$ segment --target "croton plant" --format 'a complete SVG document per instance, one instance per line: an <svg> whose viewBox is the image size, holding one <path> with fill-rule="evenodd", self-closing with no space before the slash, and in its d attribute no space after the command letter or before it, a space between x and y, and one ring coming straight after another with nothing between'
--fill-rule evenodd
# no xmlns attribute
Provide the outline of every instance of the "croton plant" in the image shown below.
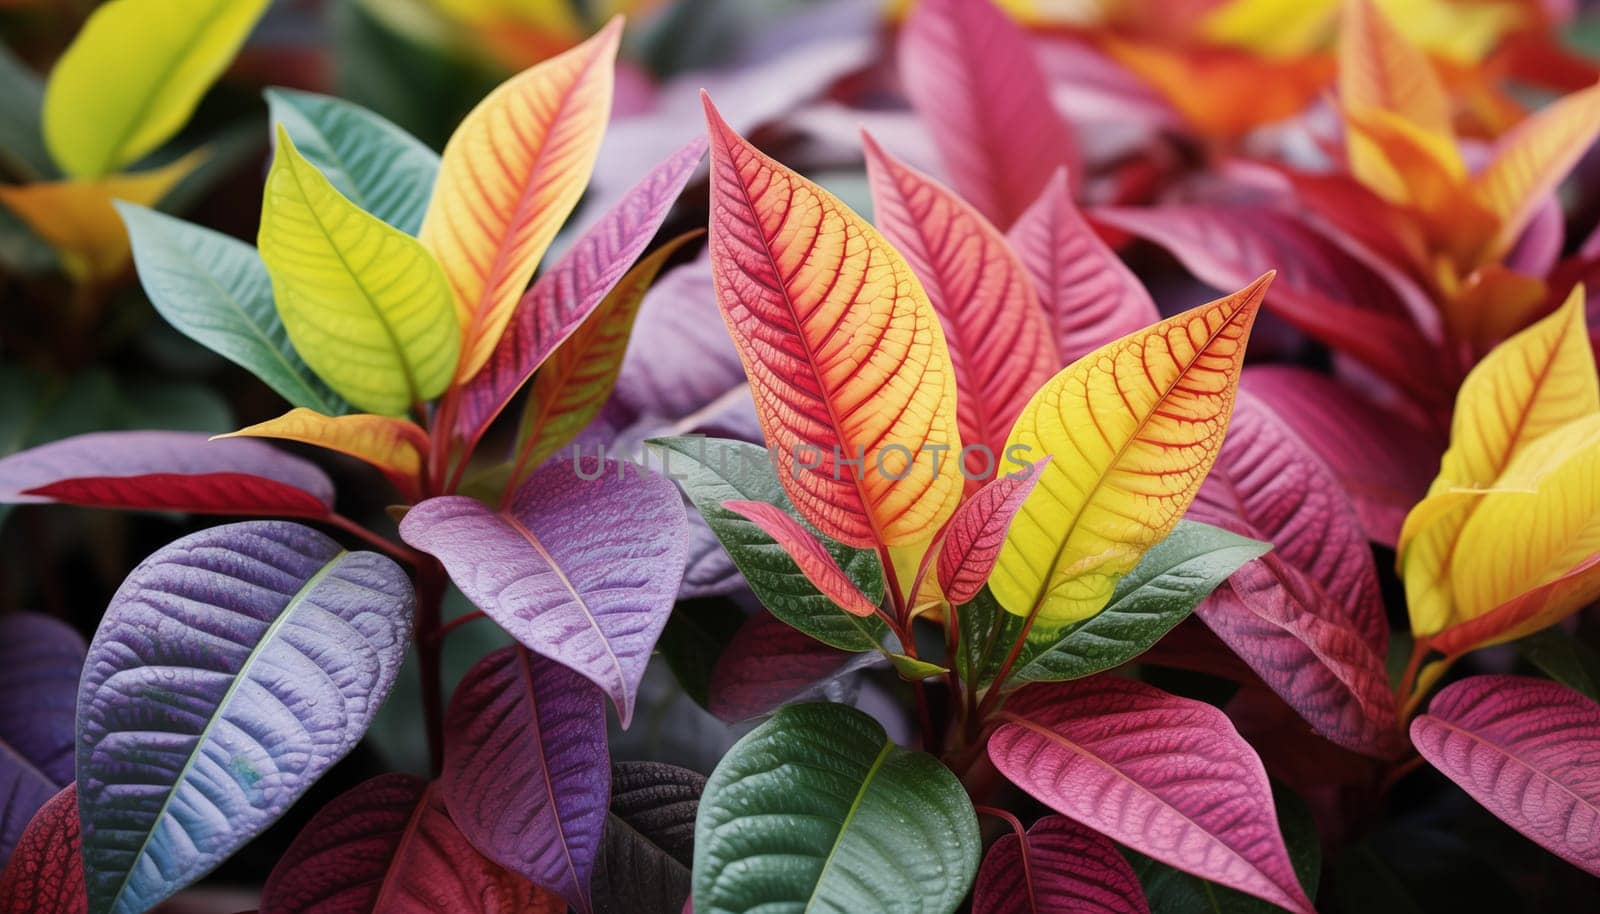
<svg viewBox="0 0 1600 914"><path fill-rule="evenodd" d="M252 519L198 529L147 555L110 596L91 641L42 612L0 615L0 912L139 914L162 907L248 846L277 834L277 863L259 875L259 914L814 912L940 914L1436 911L1430 898L1400 908L1357 863L1423 771L1541 847L1572 898L1600 898L1600 677L1571 620L1600 598L1600 394L1583 278L1597 276L1594 238L1567 257L1559 187L1600 132L1600 86L1580 87L1521 117L1390 2L1181 4L1163 39L1150 11L1067 30L1028 3L928 0L890 10L899 57L887 61L914 128L862 106L856 207L768 152L780 134L718 110L723 83L698 93L705 134L591 189L617 90L621 16L510 77L467 112L439 153L375 112L326 94L269 88L270 152L254 245L153 208L206 150L124 174L174 137L262 15L266 2L113 0L90 17L43 89L41 139L62 178L5 186L0 200L56 246L70 281L102 289L132 263L150 304L173 329L259 378L288 410L230 433L115 429L62 438L0 458L0 500ZM1166 129L1201 136L1204 178L1152 197L1133 170L1107 173L1053 97L1063 65L1052 34L1167 109ZM396 722L427 745L420 770L380 771L340 792L312 789L363 741L403 674L418 710ZM1284 78L1263 101L1280 119L1322 101L1326 167L1250 153L1242 79ZM630 733L678 726L652 695L665 690L733 728L703 773L641 751ZM1153 293L1115 251L1141 236L1164 246L1222 297L1170 282ZM1315 368L1249 346L1255 324L1322 344ZM462 674L446 670L446 647L486 628L500 632ZM383 513L341 514L327 466Z"/></svg>

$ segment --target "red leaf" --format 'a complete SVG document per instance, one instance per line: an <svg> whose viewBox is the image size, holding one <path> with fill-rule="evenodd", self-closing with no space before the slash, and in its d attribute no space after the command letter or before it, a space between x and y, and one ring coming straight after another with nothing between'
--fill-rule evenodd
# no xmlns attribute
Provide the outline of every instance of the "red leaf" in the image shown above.
<svg viewBox="0 0 1600 914"><path fill-rule="evenodd" d="M79 817L74 786L70 785L59 792L34 814L0 877L0 914L85 914L88 906L81 856Z"/></svg>
<svg viewBox="0 0 1600 914"><path fill-rule="evenodd" d="M1149 909L1136 875L1111 841L1064 816L1044 816L1028 829L1025 841L1013 833L1001 837L990 848L977 875L972 914L1049 914L1056 911L1077 914L1148 914Z"/></svg>
<svg viewBox="0 0 1600 914"><path fill-rule="evenodd" d="M937 561L937 577L946 599L956 607L970 601L981 589L989 577L1013 518L1040 478L1040 471L1052 458L1048 455L1023 474L1001 476L989 482L962 503L948 523Z"/></svg>
<svg viewBox="0 0 1600 914"><path fill-rule="evenodd" d="M713 669L708 688L710 712L726 722L737 722L765 715L784 705L807 698L834 680L880 659L878 652L854 654L825 645L763 611L745 621L721 653Z"/></svg>
<svg viewBox="0 0 1600 914"><path fill-rule="evenodd" d="M899 67L908 97L928 127L955 188L1001 230L1008 228L1038 196L1057 169L1065 165L1073 175L1079 174L1076 142L1069 127L1051 103L1049 89L1028 36L988 0L923 0L912 13L900 34Z"/></svg>
<svg viewBox="0 0 1600 914"><path fill-rule="evenodd" d="M202 433L145 431L93 433L52 442L0 460L0 503L58 502L96 507L180 511L208 514L252 514L312 518L328 517L333 500L332 481L315 465L256 441L236 440L211 441Z"/></svg>
<svg viewBox="0 0 1600 914"><path fill-rule="evenodd" d="M887 154L869 135L863 135L877 227L903 255L922 284L944 328L957 378L957 415L963 444L988 446L987 454L975 451L966 457L968 491L975 489L985 474L992 474L1012 425L1030 396L1059 370L1063 363L1027 273L1002 236L982 215L935 181Z"/></svg>
<svg viewBox="0 0 1600 914"><path fill-rule="evenodd" d="M990 738L987 754L1005 777L1051 808L1139 852L1197 876L1246 892L1302 914L1315 912L1295 877L1277 822L1270 787L1258 757L1217 708L1129 680L1102 676L1060 687L1026 689L1004 708L1004 723Z"/></svg>
<svg viewBox="0 0 1600 914"><path fill-rule="evenodd" d="M1089 225L1074 202L1067 174L1058 170L1037 201L1017 220L1007 237L1031 275L1043 307L1053 325L1064 365L1108 343L1158 321L1161 315L1142 284Z"/></svg>
<svg viewBox="0 0 1600 914"><path fill-rule="evenodd" d="M1261 366L1246 370L1241 387L1267 404L1335 473L1352 500L1368 538L1393 548L1408 510L1427 492L1444 449L1443 438L1416 420L1376 404L1336 380L1305 369L1287 366Z"/></svg>
<svg viewBox="0 0 1600 914"><path fill-rule="evenodd" d="M731 500L723 502L723 507L749 519L775 540L795 562L814 587L844 610L858 616L871 616L877 608L850 579L821 542L787 512L765 502Z"/></svg>
<svg viewBox="0 0 1600 914"><path fill-rule="evenodd" d="M1421 755L1502 820L1557 855L1592 874L1600 876L1600 706L1576 691L1546 680L1512 676L1476 676L1448 686L1432 699L1428 712L1412 722L1411 737Z"/></svg>

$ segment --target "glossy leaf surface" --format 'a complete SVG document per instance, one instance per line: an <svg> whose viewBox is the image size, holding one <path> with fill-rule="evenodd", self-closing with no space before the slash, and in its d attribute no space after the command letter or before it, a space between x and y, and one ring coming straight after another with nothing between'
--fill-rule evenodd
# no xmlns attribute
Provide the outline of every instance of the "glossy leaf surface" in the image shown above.
<svg viewBox="0 0 1600 914"><path fill-rule="evenodd" d="M1062 815L1039 818L1028 830L1026 839L1007 833L990 847L979 871L974 895L973 914L1042 914L1053 911L1070 911L1079 914L1150 914L1136 875L1111 841Z"/></svg>
<svg viewBox="0 0 1600 914"><path fill-rule="evenodd" d="M87 901L80 850L79 815L74 787L67 786L47 801L27 825L0 876L0 911L4 914L87 914Z"/></svg>
<svg viewBox="0 0 1600 914"><path fill-rule="evenodd" d="M371 553L348 553L324 535L289 522L250 522L193 533L156 552L132 573L112 600L89 651L78 699L77 779L90 910L102 914L144 911L206 873L275 819L360 739L393 682L408 642L414 598L407 576L390 559Z"/></svg>
<svg viewBox="0 0 1600 914"><path fill-rule="evenodd" d="M782 509L762 502L746 501L728 501L723 503L724 508L742 516L754 524L783 548L813 586L836 605L855 616L870 616L878 606L868 599L853 583L821 542L796 519Z"/></svg>

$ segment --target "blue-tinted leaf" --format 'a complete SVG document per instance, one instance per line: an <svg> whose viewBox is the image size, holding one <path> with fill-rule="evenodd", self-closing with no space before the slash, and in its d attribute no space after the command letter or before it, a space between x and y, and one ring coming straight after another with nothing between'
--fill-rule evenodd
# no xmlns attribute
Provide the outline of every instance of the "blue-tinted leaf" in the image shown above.
<svg viewBox="0 0 1600 914"><path fill-rule="evenodd" d="M35 811L73 778L75 696L86 648L78 633L55 618L27 612L0 616L0 805L0 862L7 857Z"/></svg>

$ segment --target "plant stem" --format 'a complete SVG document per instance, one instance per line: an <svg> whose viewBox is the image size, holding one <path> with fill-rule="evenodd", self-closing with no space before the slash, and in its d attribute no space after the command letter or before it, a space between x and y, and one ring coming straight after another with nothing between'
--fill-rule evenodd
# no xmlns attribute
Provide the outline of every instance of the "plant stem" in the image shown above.
<svg viewBox="0 0 1600 914"><path fill-rule="evenodd" d="M436 776L442 769L443 743L443 692L441 662L442 603L446 588L446 577L442 565L430 558L418 568L417 593L418 599L415 640L418 656L424 717L432 771Z"/></svg>
<svg viewBox="0 0 1600 914"><path fill-rule="evenodd" d="M454 630L474 621L487 618L486 614L481 609L463 615L441 625L434 634L435 640L442 642Z"/></svg>
<svg viewBox="0 0 1600 914"><path fill-rule="evenodd" d="M393 542L375 533L349 518L339 514L332 514L325 521L331 525L362 540L399 561L414 566L420 566L426 559L421 553Z"/></svg>
<svg viewBox="0 0 1600 914"><path fill-rule="evenodd" d="M975 804L974 809L979 814L1001 819L1009 824L1020 840L1026 842L1027 832L1018 818L1008 811L994 807L980 804Z"/></svg>
<svg viewBox="0 0 1600 914"><path fill-rule="evenodd" d="M1019 658L1042 604L1042 596L1028 614L1019 633L1006 657L997 671L989 690L978 709L977 718L982 719L992 712L1001 699L1005 682L1016 662Z"/></svg>

